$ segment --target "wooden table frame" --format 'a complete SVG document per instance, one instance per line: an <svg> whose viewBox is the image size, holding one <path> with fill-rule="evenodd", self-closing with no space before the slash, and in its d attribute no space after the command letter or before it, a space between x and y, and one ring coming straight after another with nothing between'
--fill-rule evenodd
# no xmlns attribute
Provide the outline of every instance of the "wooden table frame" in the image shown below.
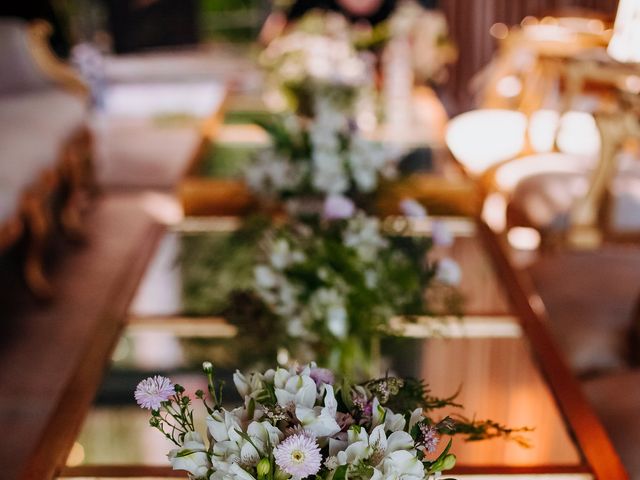
<svg viewBox="0 0 640 480"><path fill-rule="evenodd" d="M477 221L479 235L492 261L498 276L502 278L508 298L520 321L525 334L533 346L532 351L539 363L542 372L550 386L560 410L564 415L587 464L596 480L625 480L629 478L616 451L607 433L583 394L579 383L569 369L545 325L549 320L542 300L536 292L530 279L524 274L516 269L509 258L506 243L483 222Z"/></svg>

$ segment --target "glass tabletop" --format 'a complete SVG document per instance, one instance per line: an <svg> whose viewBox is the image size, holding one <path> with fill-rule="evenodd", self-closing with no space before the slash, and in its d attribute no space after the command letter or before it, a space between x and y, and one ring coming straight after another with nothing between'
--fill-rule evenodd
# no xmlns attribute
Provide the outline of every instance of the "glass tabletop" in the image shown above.
<svg viewBox="0 0 640 480"><path fill-rule="evenodd" d="M455 412L470 418L489 419L511 427L532 427L532 431L522 433L530 445L527 449L515 441L501 438L478 442L454 441L453 450L457 456L456 478L524 478L583 479L593 478L540 369L533 349L507 299L505 289L478 237L476 224L470 219L449 217L436 220L446 223L455 240L445 253L460 264L463 274L460 287L464 300L464 316L439 321L435 329L433 319L419 319L416 323L404 324L398 320L402 335L381 339L379 367L382 372L424 379L434 396L447 397L460 390L457 400L466 408ZM198 275L189 263L203 247L210 253L216 251L216 243L237 226L237 219L218 218L187 221L165 236L132 304L129 322L113 354L112 361L101 388L70 455L63 476L77 478L166 478L173 476L165 455L171 447L163 436L148 426L148 414L135 405L132 392L142 378L155 373L167 375L191 392L206 386L198 370L203 360L212 361L220 375L232 386L231 375L237 367L242 370L273 365L276 361L287 362L286 352L279 351L276 358L265 358L258 342L242 338L235 327L216 315L193 315L197 311L216 310L210 305L203 307L193 296L193 281L198 286ZM210 298L224 298L225 291L216 292ZM227 401L237 401L228 387ZM426 220L422 230L428 233L431 223ZM215 288L224 282L214 282L209 288Z"/></svg>

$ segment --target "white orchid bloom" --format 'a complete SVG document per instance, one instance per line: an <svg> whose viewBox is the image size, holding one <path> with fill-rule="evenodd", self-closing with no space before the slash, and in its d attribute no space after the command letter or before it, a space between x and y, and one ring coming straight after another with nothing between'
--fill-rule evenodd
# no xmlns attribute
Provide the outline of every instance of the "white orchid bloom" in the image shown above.
<svg viewBox="0 0 640 480"><path fill-rule="evenodd" d="M392 432L400 431L404 430L405 424L406 426L406 421L403 415L398 413L399 414L393 413L390 409L386 409L385 424L385 430Z"/></svg>
<svg viewBox="0 0 640 480"><path fill-rule="evenodd" d="M372 404L372 427L376 427L381 424L384 425L386 418L387 411L380 403L377 397L374 397Z"/></svg>
<svg viewBox="0 0 640 480"><path fill-rule="evenodd" d="M237 369L233 376L234 384L237 390L241 397L245 397L249 395L251 391L249 382L245 376Z"/></svg>
<svg viewBox="0 0 640 480"><path fill-rule="evenodd" d="M283 437L283 433L269 422L266 421L258 422L253 421L247 428L247 434L255 445L260 451L261 454L265 454L269 446L272 448L278 445Z"/></svg>
<svg viewBox="0 0 640 480"><path fill-rule="evenodd" d="M329 385L324 385L325 392L324 407L311 407L298 403L296 405L296 416L302 424L305 430L318 438L326 437L330 437L338 433L341 429L336 421L337 407L337 402L334 395L333 386ZM314 384L314 393L315 391L315 382Z"/></svg>
<svg viewBox="0 0 640 480"><path fill-rule="evenodd" d="M356 427L351 427L348 432L348 445L344 450L337 452L336 457L339 465L345 465L357 462L368 458L372 452L369 442L369 436L364 428Z"/></svg>
<svg viewBox="0 0 640 480"><path fill-rule="evenodd" d="M372 476L371 480L423 480L425 476L423 464L419 461L414 453L406 450L399 450L390 454L384 461L382 465L382 469L376 468Z"/></svg>
<svg viewBox="0 0 640 480"><path fill-rule="evenodd" d="M411 414L409 422L408 430L411 431L412 428L419 422L423 419L423 409L421 408L416 408Z"/></svg>
<svg viewBox="0 0 640 480"><path fill-rule="evenodd" d="M288 378L283 388L275 388L275 394L279 405L286 406L292 403L298 406L312 408L315 404L317 396L316 385L314 381L308 375L295 375Z"/></svg>
<svg viewBox="0 0 640 480"><path fill-rule="evenodd" d="M236 463L234 463L230 466L229 471L230 477L237 480L257 480L253 476L243 469Z"/></svg>
<svg viewBox="0 0 640 480"><path fill-rule="evenodd" d="M380 460L382 462L396 451L409 451L415 454L414 447L415 447L413 439L407 432L401 431L394 431L388 438L386 434L384 425L379 425L378 427L374 428L369 437L369 444L372 450Z"/></svg>
<svg viewBox="0 0 640 480"><path fill-rule="evenodd" d="M247 377L237 369L233 376L234 384L239 394L244 398L254 398L262 393L265 388L265 380L263 375L259 373L252 373ZM238 417L243 417L240 415L235 415ZM246 420L252 420L251 418Z"/></svg>
<svg viewBox="0 0 640 480"><path fill-rule="evenodd" d="M182 470L186 471L192 476L197 479L206 478L207 473L211 466L206 447L202 438L197 432L188 432L184 438L183 445L179 448L171 450L167 456L174 470Z"/></svg>
<svg viewBox="0 0 640 480"><path fill-rule="evenodd" d="M240 423L239 418L229 411L223 409L219 411L214 411L211 415L207 416L206 421L209 432L215 442L221 442L230 440L229 434L229 430L240 429Z"/></svg>

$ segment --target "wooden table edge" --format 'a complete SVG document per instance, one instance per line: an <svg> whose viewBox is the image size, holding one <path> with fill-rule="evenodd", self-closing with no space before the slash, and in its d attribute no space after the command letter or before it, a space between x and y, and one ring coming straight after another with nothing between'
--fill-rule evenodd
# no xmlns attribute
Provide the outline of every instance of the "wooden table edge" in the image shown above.
<svg viewBox="0 0 640 480"><path fill-rule="evenodd" d="M536 292L532 282L523 272L519 272L511 262L499 237L479 218L477 222L479 235L498 275L502 280L509 300L521 322L522 327L533 348L532 352L539 364L542 373L550 386L556 402L567 421L570 430L596 480L628 480L629 476L606 431L581 390L580 384L570 370L545 325L549 321L543 302Z"/></svg>

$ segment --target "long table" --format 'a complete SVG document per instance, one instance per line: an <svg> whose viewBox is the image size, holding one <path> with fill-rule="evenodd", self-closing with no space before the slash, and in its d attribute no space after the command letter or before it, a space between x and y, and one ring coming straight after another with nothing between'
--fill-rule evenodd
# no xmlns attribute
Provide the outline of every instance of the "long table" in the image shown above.
<svg viewBox="0 0 640 480"><path fill-rule="evenodd" d="M585 399L545 326L547 320L543 305L527 278L512 265L504 240L474 215L475 207L458 215L440 218L452 230L455 240L445 253L458 261L464 274L460 288L465 298L463 319L450 319L434 334L432 318L404 326L404 336L382 340L381 368L398 374L422 377L437 396L448 396L461 387L458 400L467 408L462 413L469 417L490 418L504 425L534 427L533 431L521 434L530 442L530 449L502 439L479 442L453 442L458 463L451 474L457 478L491 479L624 480L628 477L604 430ZM186 218L163 238L129 312L129 321L117 344L92 408L68 456L66 466L57 465L58 478L149 478L184 478L184 473L172 471L165 458L170 446L160 434L149 427L147 413L136 406L131 393L140 379L157 372L168 375L191 391L203 387L199 366L203 360L213 361L220 375L229 377L236 368L246 368L261 360L260 351L247 351L246 342L223 317L187 315L184 308L185 274L179 251L187 239L223 236L238 226L239 218L203 216ZM428 181L452 185L445 156L439 155L437 174L428 176ZM217 192L216 205L226 207L225 195L242 187L235 178L221 183L233 188ZM220 116L204 134L210 141L220 133ZM443 154L441 143L433 147L434 154ZM471 198L463 189L456 192L459 198ZM233 213L238 198L234 198L227 213ZM428 235L431 224L428 220L421 231ZM275 359L267 358L264 362L273 366ZM200 156L207 151L204 142ZM249 206L241 201L243 212Z"/></svg>
<svg viewBox="0 0 640 480"><path fill-rule="evenodd" d="M469 417L488 418L513 427L523 426L534 427L534 431L521 433L531 445L528 449L504 439L475 442L454 441L453 450L458 457L458 464L451 474L457 478L541 478L558 480L573 479L626 479L626 474L602 427L586 402L544 326L544 312L538 298L528 282L511 264L500 239L481 221L461 217L440 219L454 232L455 240L448 253L461 264L463 272L461 289L466 299L463 319L451 320L434 335L430 318L408 325L403 336L382 341L382 365L391 372L425 378L435 395L448 396L461 386L459 400L466 408L462 413ZM167 235L144 280L128 324L113 355L103 386L68 459L68 466L60 472L60 478L162 478L181 477L180 472L172 472L164 457L170 446L159 433L148 427L147 414L134 404L131 393L140 379L157 371L167 374L191 390L203 387L198 365L204 360L212 360L222 376L230 376L236 367L247 365L244 344L233 326L218 317L190 317L180 313L181 271L175 260L183 236L224 235L233 223L225 219L200 223L200 230L188 223ZM251 352L252 363L256 361L256 352Z"/></svg>

